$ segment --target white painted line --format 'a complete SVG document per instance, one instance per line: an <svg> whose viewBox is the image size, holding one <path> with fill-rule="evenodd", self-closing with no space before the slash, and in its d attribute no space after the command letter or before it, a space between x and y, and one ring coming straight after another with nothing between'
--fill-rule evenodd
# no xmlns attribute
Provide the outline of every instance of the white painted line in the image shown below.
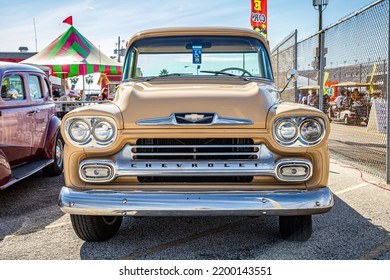
<svg viewBox="0 0 390 280"><path fill-rule="evenodd" d="M362 183L358 185L352 186L348 188L335 192L333 193L336 195L342 194L347 192L355 190L359 188L366 187L364 186L368 186L371 184L366 182L365 182L363 183ZM379 182L380 181L374 181L376 182L371 182L375 184Z"/></svg>

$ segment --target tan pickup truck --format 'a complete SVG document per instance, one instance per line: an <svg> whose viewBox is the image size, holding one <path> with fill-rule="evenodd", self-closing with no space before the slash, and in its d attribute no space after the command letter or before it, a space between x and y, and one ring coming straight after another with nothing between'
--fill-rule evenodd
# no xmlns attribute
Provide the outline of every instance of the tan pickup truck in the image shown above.
<svg viewBox="0 0 390 280"><path fill-rule="evenodd" d="M280 237L290 240L307 241L312 233L312 215L328 212L333 207L333 195L328 187L329 159L326 141L329 134L329 119L318 110L305 105L283 102L280 97L280 90L275 87L267 42L257 32L247 29L223 28L172 28L151 30L137 33L128 43L123 76L112 103L79 108L65 115L61 129L65 141L64 158L65 185L60 192L59 204L62 211L70 214L74 230L81 239L88 241L102 241L113 237L117 232L124 216L253 216L272 215L279 216ZM290 70L288 80L297 78L297 72Z"/></svg>

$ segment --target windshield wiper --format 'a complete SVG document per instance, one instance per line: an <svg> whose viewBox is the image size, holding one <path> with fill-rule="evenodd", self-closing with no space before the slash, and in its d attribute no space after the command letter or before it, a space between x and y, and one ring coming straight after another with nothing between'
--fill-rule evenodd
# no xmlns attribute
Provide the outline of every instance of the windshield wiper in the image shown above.
<svg viewBox="0 0 390 280"><path fill-rule="evenodd" d="M167 74L156 76L151 77L144 79L147 81L153 80L153 79L166 77L175 76L181 76L184 74L178 73L169 73L171 74Z"/></svg>
<svg viewBox="0 0 390 280"><path fill-rule="evenodd" d="M251 81L248 78L243 76L237 75L230 73L222 71L213 71L203 70L199 72L203 73L207 73L214 74L218 75L219 74L228 76L237 77L242 79L246 81Z"/></svg>

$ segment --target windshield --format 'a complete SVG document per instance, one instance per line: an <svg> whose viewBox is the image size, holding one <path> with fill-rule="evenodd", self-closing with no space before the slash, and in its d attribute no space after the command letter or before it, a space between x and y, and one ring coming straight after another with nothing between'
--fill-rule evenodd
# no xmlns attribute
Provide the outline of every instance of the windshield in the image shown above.
<svg viewBox="0 0 390 280"><path fill-rule="evenodd" d="M205 36L177 36L173 37L158 37L144 38L134 42L128 52L125 61L123 79L146 77L170 76L174 77L181 76L217 76L222 76L226 73L240 76L272 79L272 72L267 52L262 42L254 38L247 37Z"/></svg>

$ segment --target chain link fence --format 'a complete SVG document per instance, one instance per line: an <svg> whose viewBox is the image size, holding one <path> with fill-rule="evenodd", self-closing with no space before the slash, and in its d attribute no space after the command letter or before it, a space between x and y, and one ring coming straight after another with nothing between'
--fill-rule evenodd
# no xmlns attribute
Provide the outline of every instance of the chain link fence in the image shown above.
<svg viewBox="0 0 390 280"><path fill-rule="evenodd" d="M319 108L319 104L323 104L322 109L331 119L331 133L328 142L332 158L341 160L386 180L387 175L386 162L387 128L388 73L389 41L389 0L378 0L321 31L324 44L323 54L319 49L319 33L297 42L297 30L276 46L272 51L272 62L275 74L275 80L279 88L283 87L286 81L286 72L290 69L295 68L299 70L300 76L296 84L289 87L287 91L283 93L283 99L307 104ZM320 102L319 67L318 58L322 53L325 57L322 63L324 67L323 102Z"/></svg>

